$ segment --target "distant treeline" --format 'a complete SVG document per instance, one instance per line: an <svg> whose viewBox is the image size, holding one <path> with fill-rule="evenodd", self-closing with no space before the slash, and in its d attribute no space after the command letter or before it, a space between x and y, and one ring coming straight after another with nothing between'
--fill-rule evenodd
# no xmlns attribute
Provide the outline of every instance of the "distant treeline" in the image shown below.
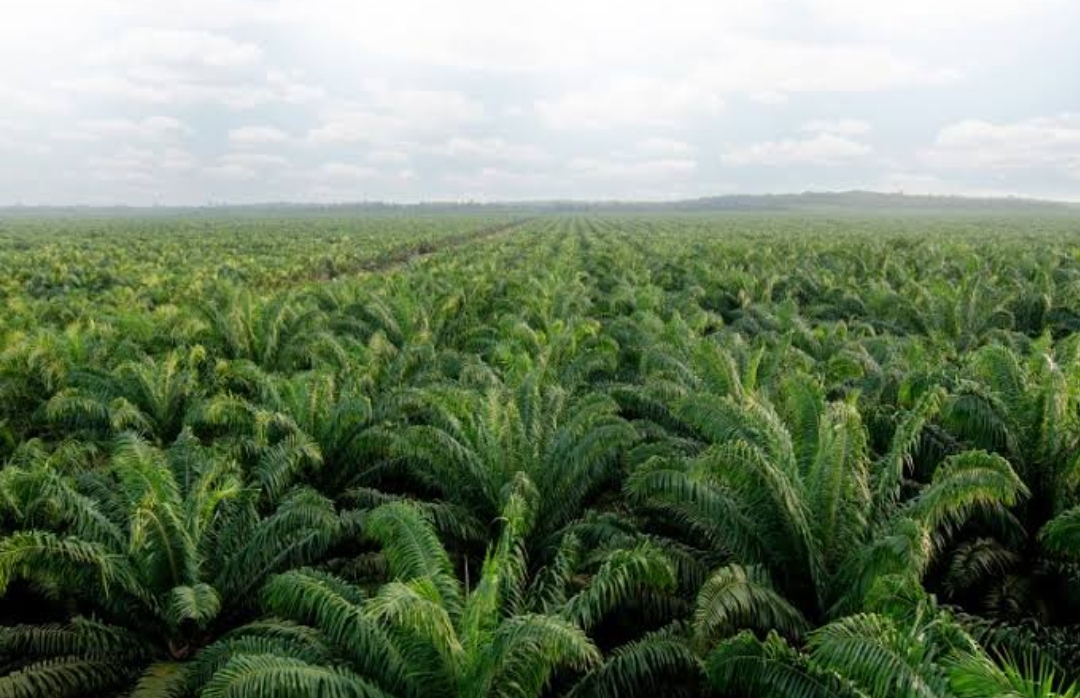
<svg viewBox="0 0 1080 698"><path fill-rule="evenodd" d="M190 207L168 206L135 207L131 206L18 206L0 207L0 217L100 216L104 217L149 216L261 216L271 213L278 215L388 215L501 213L648 212L813 212L881 214L924 213L1043 213L1065 215L1080 215L1080 204L1021 198L980 198L953 196L910 195L867 191L809 192L793 194L727 195L672 201L600 201L566 200L488 202L467 201L459 202L440 201L403 204L373 201L324 204L276 202L248 205L214 204Z"/></svg>

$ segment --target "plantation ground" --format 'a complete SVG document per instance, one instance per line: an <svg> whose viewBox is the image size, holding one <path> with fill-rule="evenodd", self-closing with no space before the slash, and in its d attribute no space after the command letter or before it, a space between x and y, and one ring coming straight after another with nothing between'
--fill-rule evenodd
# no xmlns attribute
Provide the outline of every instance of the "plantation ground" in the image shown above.
<svg viewBox="0 0 1080 698"><path fill-rule="evenodd" d="M484 213L0 218L0 457L0 696L595 696L1075 696L1080 651L1080 218L1071 212L638 213L489 210Z"/></svg>

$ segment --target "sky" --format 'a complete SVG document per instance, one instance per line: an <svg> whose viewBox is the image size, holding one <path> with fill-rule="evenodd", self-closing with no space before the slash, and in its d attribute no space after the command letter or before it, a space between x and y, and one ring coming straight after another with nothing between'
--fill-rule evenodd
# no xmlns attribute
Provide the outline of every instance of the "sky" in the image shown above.
<svg viewBox="0 0 1080 698"><path fill-rule="evenodd" d="M725 194L859 189L1080 200L1080 0L732 0L647 2L604 0L441 0L2 0L0 15L0 204L199 205L210 203L586 199L661 200Z"/></svg>

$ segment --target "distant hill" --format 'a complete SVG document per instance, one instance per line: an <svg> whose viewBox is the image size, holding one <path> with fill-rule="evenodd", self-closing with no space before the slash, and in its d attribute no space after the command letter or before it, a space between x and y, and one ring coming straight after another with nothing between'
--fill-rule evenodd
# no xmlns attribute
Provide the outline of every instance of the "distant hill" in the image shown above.
<svg viewBox="0 0 1080 698"><path fill-rule="evenodd" d="M761 195L734 195L711 197L673 202L668 206L682 210L735 210L758 211L824 210L876 211L1026 211L1039 211L1080 212L1080 206L1068 203L1024 198L983 198L952 196L911 195L856 190L844 192L808 192L796 194Z"/></svg>

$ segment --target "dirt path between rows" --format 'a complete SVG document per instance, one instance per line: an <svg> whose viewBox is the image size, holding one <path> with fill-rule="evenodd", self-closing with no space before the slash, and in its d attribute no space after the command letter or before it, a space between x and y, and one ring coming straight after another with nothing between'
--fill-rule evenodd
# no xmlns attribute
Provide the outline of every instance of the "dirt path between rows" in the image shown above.
<svg viewBox="0 0 1080 698"><path fill-rule="evenodd" d="M396 267L402 266L416 259L429 256L445 250L464 245L500 234L521 226L533 219L523 218L509 222L485 227L462 234L441 239L435 242L427 242L390 251L381 256L358 265L355 273L374 273L383 272Z"/></svg>
<svg viewBox="0 0 1080 698"><path fill-rule="evenodd" d="M327 269L312 269L301 276L282 281L279 285L293 285L297 283L324 282L360 274L377 274L406 265L412 261L434 255L440 252L504 233L530 222L533 218L529 217L480 228L461 234L447 237L434 241L406 244L370 259L356 262L343 268Z"/></svg>

